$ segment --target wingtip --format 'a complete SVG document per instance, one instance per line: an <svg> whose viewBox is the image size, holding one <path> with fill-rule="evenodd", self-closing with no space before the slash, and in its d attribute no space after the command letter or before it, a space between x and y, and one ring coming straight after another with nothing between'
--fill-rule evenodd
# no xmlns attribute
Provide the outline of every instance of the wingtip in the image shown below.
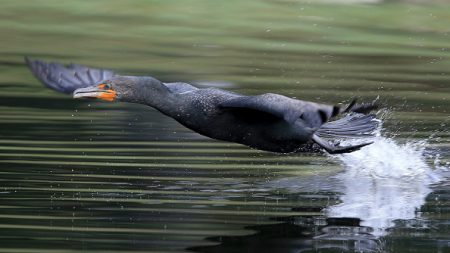
<svg viewBox="0 0 450 253"><path fill-rule="evenodd" d="M364 103L356 105L350 110L353 112L366 114L369 113L374 110L376 110L380 108L380 104L377 102L372 102L370 103Z"/></svg>
<svg viewBox="0 0 450 253"><path fill-rule="evenodd" d="M42 63L42 61L30 58L29 56L24 56L24 59L25 63L32 72L34 72L35 67L41 63Z"/></svg>
<svg viewBox="0 0 450 253"><path fill-rule="evenodd" d="M36 63L37 61L30 58L31 57L25 56L24 55L24 60L26 65L30 70L33 74L37 74L35 72L36 66L37 64Z"/></svg>
<svg viewBox="0 0 450 253"><path fill-rule="evenodd" d="M371 111L379 109L381 106L377 101L377 100L367 103L362 103L358 104L356 98L355 98L351 100L351 102L344 108L346 109L341 110L340 113L347 113L352 112L366 114L370 113Z"/></svg>
<svg viewBox="0 0 450 253"><path fill-rule="evenodd" d="M345 113L350 112L355 105L357 101L357 99L355 98L353 98L350 103L343 111Z"/></svg>
<svg viewBox="0 0 450 253"><path fill-rule="evenodd" d="M24 60L27 66L31 66L30 65L32 61L32 59L30 57L26 56L24 56Z"/></svg>

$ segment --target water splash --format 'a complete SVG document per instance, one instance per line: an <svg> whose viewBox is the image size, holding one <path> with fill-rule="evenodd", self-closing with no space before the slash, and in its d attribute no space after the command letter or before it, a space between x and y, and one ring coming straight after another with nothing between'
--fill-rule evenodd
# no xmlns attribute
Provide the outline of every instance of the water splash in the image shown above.
<svg viewBox="0 0 450 253"><path fill-rule="evenodd" d="M345 167L345 171L336 177L343 182L345 188L341 199L343 203L328 208L328 215L332 217L357 217L363 221L361 225L374 228L373 234L377 236L383 236L387 228L394 226L393 221L399 219L406 220L416 218L416 212L425 202L425 197L431 192L430 185L440 181L441 177L436 169L428 164L425 149L427 145L425 141L411 142L400 144L389 138L377 136L372 145L367 146L356 152L340 155L338 157Z"/></svg>

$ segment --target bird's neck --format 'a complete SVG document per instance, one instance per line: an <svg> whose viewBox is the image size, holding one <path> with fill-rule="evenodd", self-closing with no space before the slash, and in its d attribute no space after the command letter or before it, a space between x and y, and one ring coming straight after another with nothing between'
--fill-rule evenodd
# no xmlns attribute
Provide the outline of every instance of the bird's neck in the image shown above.
<svg viewBox="0 0 450 253"><path fill-rule="evenodd" d="M143 99L139 103L147 105L152 107L162 112L162 113L170 115L174 109L176 103L173 93L164 85L165 84L154 78L148 77L142 77L141 83L143 83L142 94L139 96Z"/></svg>

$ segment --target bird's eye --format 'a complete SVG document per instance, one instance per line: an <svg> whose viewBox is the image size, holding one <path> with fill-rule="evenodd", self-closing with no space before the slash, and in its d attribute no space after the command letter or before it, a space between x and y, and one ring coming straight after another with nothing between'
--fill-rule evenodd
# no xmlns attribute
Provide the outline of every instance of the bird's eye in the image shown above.
<svg viewBox="0 0 450 253"><path fill-rule="evenodd" d="M97 88L105 90L107 90L111 89L111 84L107 83L102 83L98 85Z"/></svg>

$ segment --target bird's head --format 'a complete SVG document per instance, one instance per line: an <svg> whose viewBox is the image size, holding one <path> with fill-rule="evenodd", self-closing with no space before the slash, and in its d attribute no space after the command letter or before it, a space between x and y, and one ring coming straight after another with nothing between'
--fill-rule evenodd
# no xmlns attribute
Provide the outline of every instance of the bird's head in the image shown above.
<svg viewBox="0 0 450 253"><path fill-rule="evenodd" d="M96 86L91 86L83 88L76 89L73 94L74 99L75 98L95 98L107 101L115 101L117 96L117 92L113 89L111 85L106 83L102 83Z"/></svg>
<svg viewBox="0 0 450 253"><path fill-rule="evenodd" d="M73 98L85 98L98 99L111 102L115 101L120 102L127 102L142 103L145 97L145 83L142 78L122 76L118 76L104 81L97 85L83 88L76 89L73 93Z"/></svg>

